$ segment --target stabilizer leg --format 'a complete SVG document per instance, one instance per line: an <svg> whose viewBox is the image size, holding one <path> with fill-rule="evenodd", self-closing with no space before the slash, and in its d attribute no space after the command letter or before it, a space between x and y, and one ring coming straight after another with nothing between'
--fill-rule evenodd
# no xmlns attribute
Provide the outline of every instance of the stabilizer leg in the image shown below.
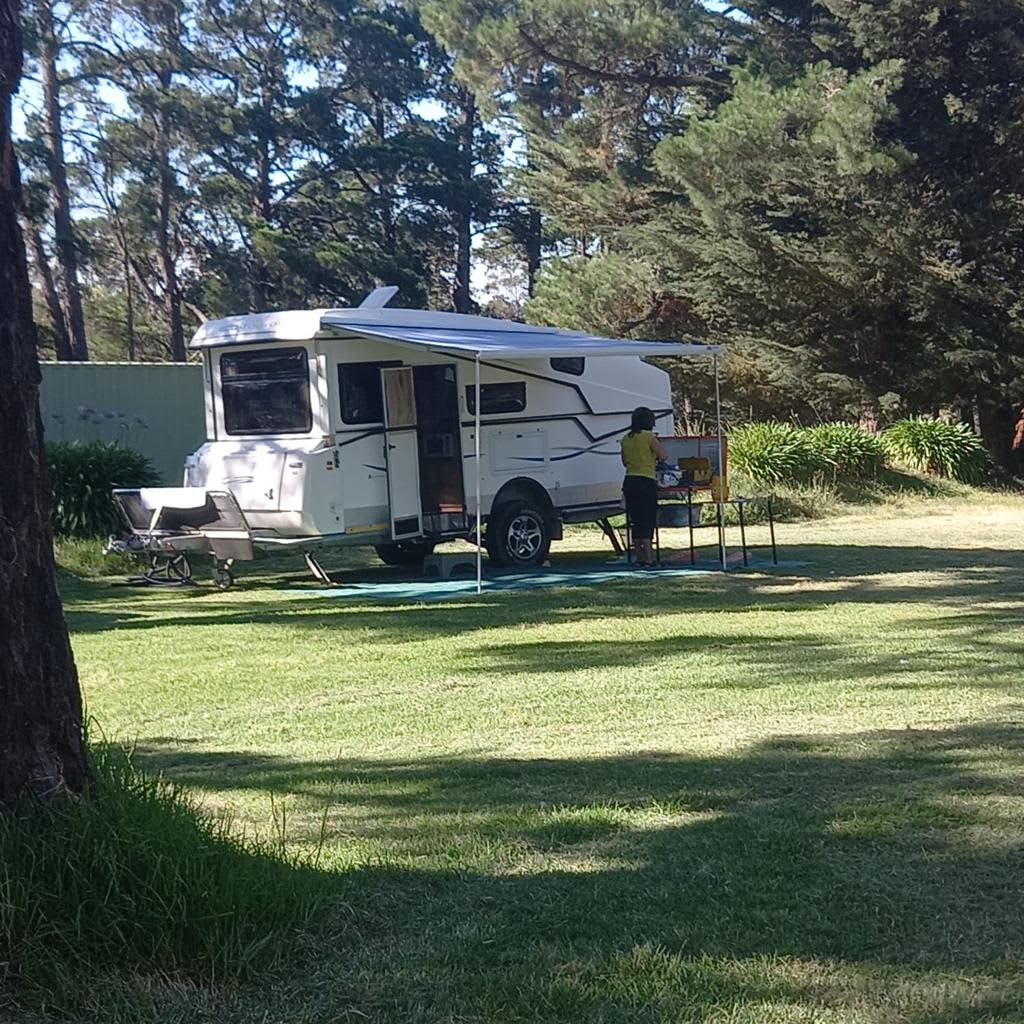
<svg viewBox="0 0 1024 1024"><path fill-rule="evenodd" d="M318 561L311 551L304 552L304 557L307 567L316 580L328 586L332 586L334 582Z"/></svg>

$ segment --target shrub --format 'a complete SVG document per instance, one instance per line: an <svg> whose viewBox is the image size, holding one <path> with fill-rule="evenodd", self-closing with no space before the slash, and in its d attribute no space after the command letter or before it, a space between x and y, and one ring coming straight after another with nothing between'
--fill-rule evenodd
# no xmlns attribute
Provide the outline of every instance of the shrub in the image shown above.
<svg viewBox="0 0 1024 1024"><path fill-rule="evenodd" d="M914 469L966 483L977 483L982 479L988 464L988 455L981 441L964 425L931 418L920 417L900 420L883 433L883 444L890 458Z"/></svg>
<svg viewBox="0 0 1024 1024"><path fill-rule="evenodd" d="M148 459L142 454L114 443L95 442L83 443L52 442L47 444L46 452L54 500L53 521L55 535L59 537L100 537L120 530L122 523L110 492L116 487L132 487L149 486L159 483L159 478Z"/></svg>
<svg viewBox="0 0 1024 1024"><path fill-rule="evenodd" d="M126 972L204 982L242 979L274 965L286 954L298 928L310 925L325 884L313 870L253 840L233 837L226 822L203 816L186 796L166 782L138 773L123 750L107 747L93 752L95 789L86 799L61 799L30 807L13 816L0 816L0 954L9 973L7 987L21 1003L72 1013L90 1000L98 978Z"/></svg>
<svg viewBox="0 0 1024 1024"><path fill-rule="evenodd" d="M828 465L837 479L862 479L876 476L885 462L885 448L880 437L865 431L853 424L831 423L810 428L806 432L809 443L822 462Z"/></svg>
<svg viewBox="0 0 1024 1024"><path fill-rule="evenodd" d="M758 483L771 484L806 481L827 466L811 445L807 431L787 424L774 422L748 423L736 429L728 437L728 456L730 465Z"/></svg>

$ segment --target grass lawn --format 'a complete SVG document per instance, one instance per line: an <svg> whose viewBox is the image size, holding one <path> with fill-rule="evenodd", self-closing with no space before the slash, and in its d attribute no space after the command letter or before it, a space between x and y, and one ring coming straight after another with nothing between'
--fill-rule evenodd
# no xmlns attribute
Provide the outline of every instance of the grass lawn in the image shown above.
<svg viewBox="0 0 1024 1024"><path fill-rule="evenodd" d="M1024 702L1024 499L993 496L876 508L835 520L778 528L783 557L802 566L667 580L647 576L612 584L406 605L313 597L303 573L244 576L234 591L142 591L65 577L62 586L94 735L135 742L139 764L176 780L244 828L279 832L318 865L330 903L321 933L299 937L292 970L237 989L145 980L117 988L98 982L91 1019L298 1022L802 1022L953 1024L1024 1020ZM580 531L569 546L599 546L598 534Z"/></svg>

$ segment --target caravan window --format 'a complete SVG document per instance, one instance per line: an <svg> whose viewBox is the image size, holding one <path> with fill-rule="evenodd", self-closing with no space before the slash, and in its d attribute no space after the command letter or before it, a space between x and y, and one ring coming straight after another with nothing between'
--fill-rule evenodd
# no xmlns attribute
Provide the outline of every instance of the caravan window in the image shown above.
<svg viewBox="0 0 1024 1024"><path fill-rule="evenodd" d="M551 357L550 362L552 370L563 373L579 376L583 375L585 371L585 357Z"/></svg>
<svg viewBox="0 0 1024 1024"><path fill-rule="evenodd" d="M223 354L220 359L220 373L225 429L229 435L308 433L312 428L310 398L308 356L305 348L282 348Z"/></svg>
<svg viewBox="0 0 1024 1024"><path fill-rule="evenodd" d="M526 382L501 382L503 383L481 384L481 415L491 415L524 411L526 407ZM466 389L467 410L471 414L476 414L475 387L469 384Z"/></svg>
<svg viewBox="0 0 1024 1024"><path fill-rule="evenodd" d="M338 373L341 414L342 421L348 425L375 423L382 423L384 419L380 368L401 365L400 361L394 361L339 364Z"/></svg>

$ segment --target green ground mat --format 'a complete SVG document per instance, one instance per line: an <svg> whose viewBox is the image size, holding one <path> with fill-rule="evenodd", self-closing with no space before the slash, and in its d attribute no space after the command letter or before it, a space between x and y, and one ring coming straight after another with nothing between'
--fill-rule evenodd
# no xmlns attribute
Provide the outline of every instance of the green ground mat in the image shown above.
<svg viewBox="0 0 1024 1024"><path fill-rule="evenodd" d="M487 571L483 583L483 592L489 594L501 592L553 587L592 586L623 579L649 581L657 579L707 575L721 570L712 563L693 567L672 565L646 570L633 569L622 560L596 565L562 566L522 573ZM429 601L472 596L476 591L476 576L459 575L449 579L425 578L397 581L370 581L359 583L347 583L332 587L303 590L303 596L371 600ZM750 560L749 569L763 570L772 566L771 562ZM743 565L732 565L730 571L743 569Z"/></svg>

